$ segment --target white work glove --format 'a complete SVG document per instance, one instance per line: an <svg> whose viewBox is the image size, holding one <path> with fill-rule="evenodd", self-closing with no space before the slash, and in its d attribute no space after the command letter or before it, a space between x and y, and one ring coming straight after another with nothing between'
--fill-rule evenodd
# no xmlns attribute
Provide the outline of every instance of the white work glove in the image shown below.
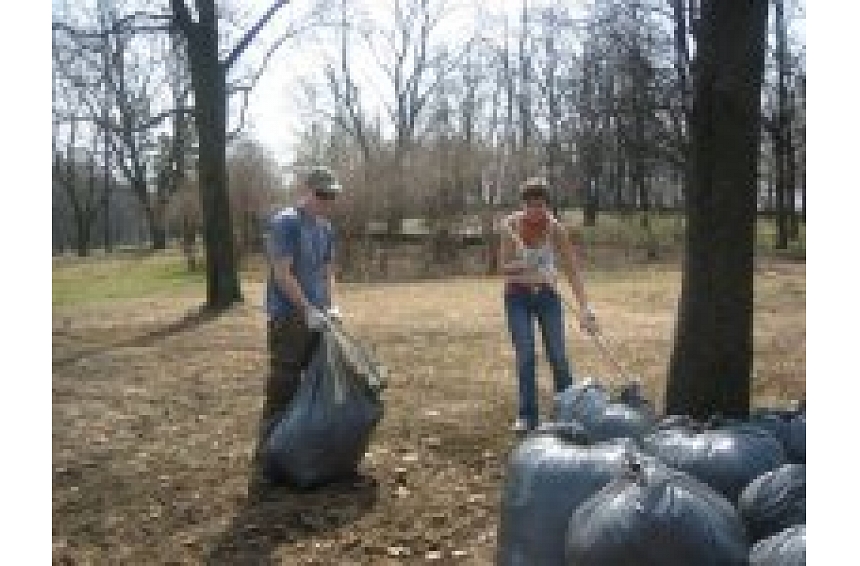
<svg viewBox="0 0 860 566"><path fill-rule="evenodd" d="M305 322L308 328L311 330L317 331L323 329L327 323L327 319L325 314L315 306L309 305L305 311Z"/></svg>
<svg viewBox="0 0 860 566"><path fill-rule="evenodd" d="M328 307L326 311L326 315L330 321L340 323L342 320L342 315L339 307L333 305Z"/></svg>
<svg viewBox="0 0 860 566"><path fill-rule="evenodd" d="M590 306L586 305L581 311L580 316L580 327L589 334L593 335L599 333L599 328L597 324L596 315Z"/></svg>

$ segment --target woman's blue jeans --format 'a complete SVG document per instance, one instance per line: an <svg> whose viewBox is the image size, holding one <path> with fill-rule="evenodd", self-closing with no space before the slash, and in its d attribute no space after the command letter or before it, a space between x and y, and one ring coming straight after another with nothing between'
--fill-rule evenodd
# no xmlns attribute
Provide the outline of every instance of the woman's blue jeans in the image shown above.
<svg viewBox="0 0 860 566"><path fill-rule="evenodd" d="M536 364L534 320L539 324L547 356L552 372L556 392L561 392L572 383L571 367L567 357L562 303L556 291L547 286L542 286L536 291L520 288L505 291L505 308L508 326L515 351L518 383L518 414L531 429L537 425L539 416L536 387Z"/></svg>

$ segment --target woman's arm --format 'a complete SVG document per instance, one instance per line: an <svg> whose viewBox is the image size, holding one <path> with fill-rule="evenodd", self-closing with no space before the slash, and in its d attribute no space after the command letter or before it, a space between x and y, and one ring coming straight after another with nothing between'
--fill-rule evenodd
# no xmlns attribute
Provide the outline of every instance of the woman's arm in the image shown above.
<svg viewBox="0 0 860 566"><path fill-rule="evenodd" d="M581 312L585 312L589 310L589 305L582 277L582 265L580 257L572 243L568 231L560 222L556 220L552 224L553 245L559 257L562 268L579 305Z"/></svg>

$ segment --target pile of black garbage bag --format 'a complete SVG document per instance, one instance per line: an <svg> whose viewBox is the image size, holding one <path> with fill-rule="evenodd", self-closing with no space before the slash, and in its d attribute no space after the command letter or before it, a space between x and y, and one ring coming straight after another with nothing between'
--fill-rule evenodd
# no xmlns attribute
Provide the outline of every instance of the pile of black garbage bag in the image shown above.
<svg viewBox="0 0 860 566"><path fill-rule="evenodd" d="M367 450L372 433L383 414L383 405L380 395L386 384L385 368L377 362L371 352L334 322L324 328L296 394L270 433L265 443L263 454L264 468L268 476L277 483L286 483L300 489L309 489L355 476L357 469Z"/></svg>
<svg viewBox="0 0 860 566"><path fill-rule="evenodd" d="M554 419L523 438L510 457L502 497L496 561L499 566L660 566L805 565L805 406L789 409L757 409L745 421L715 418L705 424L683 416L657 417L653 405L643 397L640 384L632 382L614 395L593 380L575 384L556 396Z"/></svg>

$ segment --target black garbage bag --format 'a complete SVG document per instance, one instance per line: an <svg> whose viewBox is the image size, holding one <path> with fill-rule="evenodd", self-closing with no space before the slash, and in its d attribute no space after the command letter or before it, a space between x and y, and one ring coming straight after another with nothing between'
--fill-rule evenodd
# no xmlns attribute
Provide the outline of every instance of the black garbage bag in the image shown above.
<svg viewBox="0 0 860 566"><path fill-rule="evenodd" d="M678 428L702 428L704 425L698 421L687 415L666 415L659 420L656 426L656 430L668 430Z"/></svg>
<svg viewBox="0 0 860 566"><path fill-rule="evenodd" d="M646 409L633 407L618 403L609 403L597 419L583 424L593 442L598 442L618 438L630 438L638 442L653 432L655 424L653 413Z"/></svg>
<svg viewBox="0 0 860 566"><path fill-rule="evenodd" d="M801 405L793 409L765 408L758 408L752 411L749 419L749 423L767 430L777 437L783 445L789 462L801 464L805 464L805 423L806 419L805 406Z"/></svg>
<svg viewBox="0 0 860 566"><path fill-rule="evenodd" d="M714 489L734 504L745 487L757 477L786 463L785 453L781 443L772 435L763 429L747 424L730 424L716 428L703 428L699 426L679 426L662 429L644 439L643 448L645 453L655 456L671 467L688 473Z"/></svg>
<svg viewBox="0 0 860 566"><path fill-rule="evenodd" d="M587 381L578 384L574 384L556 395L556 420L560 422L577 421L584 427L591 442L600 442L618 438L629 438L640 441L654 430L655 418L653 408L633 390L628 391L615 400L611 400L609 395L601 385L592 381Z"/></svg>
<svg viewBox="0 0 860 566"><path fill-rule="evenodd" d="M750 552L749 559L750 566L805 566L805 559L806 539L805 524L790 527L773 536L762 540L755 544Z"/></svg>
<svg viewBox="0 0 860 566"><path fill-rule="evenodd" d="M773 535L789 527L806 523L806 487L805 464L787 464L754 479L742 492L738 504L738 508L747 528L750 540L755 542Z"/></svg>
<svg viewBox="0 0 860 566"><path fill-rule="evenodd" d="M332 325L323 330L319 343L304 374L297 392L266 441L264 451L265 469L270 478L279 483L286 482L303 490L352 476L365 453L373 430L383 414L383 406L379 395L385 380L384 370L358 342L338 327Z"/></svg>
<svg viewBox="0 0 860 566"><path fill-rule="evenodd" d="M806 436L806 415L805 410L791 419L788 428L788 436L785 442L786 450L789 458L791 462L805 464Z"/></svg>
<svg viewBox="0 0 860 566"><path fill-rule="evenodd" d="M583 426L576 421L562 422L549 421L540 424L537 428L532 431L531 435L545 435L554 436L559 439L568 442L580 445L585 445L589 444L588 436Z"/></svg>
<svg viewBox="0 0 860 566"><path fill-rule="evenodd" d="M564 564L564 538L571 512L580 503L598 491L623 469L625 460L637 450L634 443L627 439L592 445L577 445L550 434L539 433L528 437L513 451L509 462L502 496L496 562L496 566L552 566Z"/></svg>
<svg viewBox="0 0 860 566"><path fill-rule="evenodd" d="M631 380L620 388L611 398L612 403L618 403L647 412L656 419L656 411L652 402L645 397L642 385L639 380Z"/></svg>
<svg viewBox="0 0 860 566"><path fill-rule="evenodd" d="M570 519L565 541L567 566L720 566L747 565L748 547L741 518L729 502L709 487L685 473L672 469L653 459L641 459L632 466L630 473L622 474L574 510Z"/></svg>
<svg viewBox="0 0 860 566"><path fill-rule="evenodd" d="M554 421L561 422L577 421L581 423L594 421L610 402L610 395L600 383L592 379L585 379L568 387L555 395L554 412Z"/></svg>

